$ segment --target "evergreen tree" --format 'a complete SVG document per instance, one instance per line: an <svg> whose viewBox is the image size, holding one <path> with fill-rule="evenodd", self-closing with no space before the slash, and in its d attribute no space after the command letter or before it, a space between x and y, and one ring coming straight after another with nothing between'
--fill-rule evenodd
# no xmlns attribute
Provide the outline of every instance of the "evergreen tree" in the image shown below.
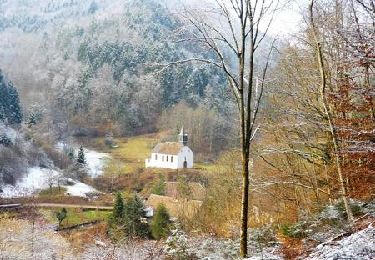
<svg viewBox="0 0 375 260"><path fill-rule="evenodd" d="M75 157L74 153L74 149L73 148L69 148L68 153L67 151L67 156L68 156L70 160L74 161Z"/></svg>
<svg viewBox="0 0 375 260"><path fill-rule="evenodd" d="M134 237L145 237L149 235L149 231L147 221L145 221L146 218L144 209L144 205L141 199L136 195L132 196L127 202L125 206L124 227L124 231L127 236Z"/></svg>
<svg viewBox="0 0 375 260"><path fill-rule="evenodd" d="M59 212L57 212L56 216L58 220L58 225L60 229L60 227L62 222L67 216L67 210L65 208L61 208L63 209Z"/></svg>
<svg viewBox="0 0 375 260"><path fill-rule="evenodd" d="M117 192L114 206L112 214L113 220L117 223L119 223L123 222L124 216L124 211L125 207L124 205L124 201L120 192Z"/></svg>
<svg viewBox="0 0 375 260"><path fill-rule="evenodd" d="M151 193L154 194L161 195L165 195L166 189L165 178L164 176L160 174L159 177L159 179L153 182L151 189Z"/></svg>
<svg viewBox="0 0 375 260"><path fill-rule="evenodd" d="M83 145L81 145L78 152L77 163L81 165L85 165L86 163L86 161L83 147L81 146Z"/></svg>
<svg viewBox="0 0 375 260"><path fill-rule="evenodd" d="M166 208L163 204L159 204L157 208L151 224L151 228L152 236L156 239L166 238L168 236L170 223L170 217L168 212Z"/></svg>
<svg viewBox="0 0 375 260"><path fill-rule="evenodd" d="M171 234L166 241L164 250L168 259L184 260L189 259L195 259L194 256L189 254L188 249L188 241L186 233L181 228L180 224L176 223L174 228L171 230Z"/></svg>
<svg viewBox="0 0 375 260"><path fill-rule="evenodd" d="M18 124L22 122L22 113L21 109L20 102L17 90L11 82L6 82L1 70L0 68L0 120L6 122L10 124Z"/></svg>
<svg viewBox="0 0 375 260"><path fill-rule="evenodd" d="M122 229L122 225L124 221L124 210L125 208L124 201L120 192L119 191L116 195L115 201L112 213L109 217L108 221L108 225L109 229L108 231L111 238L115 240L120 240L124 235L124 233Z"/></svg>
<svg viewBox="0 0 375 260"><path fill-rule="evenodd" d="M88 11L90 14L94 14L98 9L98 5L94 0L90 5Z"/></svg>

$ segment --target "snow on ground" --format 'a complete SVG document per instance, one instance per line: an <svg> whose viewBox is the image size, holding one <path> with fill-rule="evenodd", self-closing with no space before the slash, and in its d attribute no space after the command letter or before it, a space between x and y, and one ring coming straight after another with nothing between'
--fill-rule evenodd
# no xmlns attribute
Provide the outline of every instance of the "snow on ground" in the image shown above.
<svg viewBox="0 0 375 260"><path fill-rule="evenodd" d="M0 197L7 198L21 197L30 196L35 193L43 189L46 189L50 187L50 183L53 186L57 186L57 179L62 176L58 171L44 168L36 167L32 167L34 168L29 168L28 172L18 181L15 186L9 185L5 185L2 189L2 193L0 193ZM97 192L94 188L86 184L79 182L71 180L74 185L60 185L67 189L67 193L72 196L77 196L86 197L86 193L92 193ZM64 180L61 177L60 181Z"/></svg>
<svg viewBox="0 0 375 260"><path fill-rule="evenodd" d="M63 186L68 190L65 192L71 196L87 197L86 196L86 194L90 193L94 193L97 192L94 188L84 183L83 183L78 182L71 186Z"/></svg>
<svg viewBox="0 0 375 260"><path fill-rule="evenodd" d="M365 229L351 235L339 241L331 242L333 243L322 244L318 246L316 251L309 255L308 259L312 260L315 259L324 259L328 260L341 259L357 259L366 260L375 259L375 228L371 225Z"/></svg>
<svg viewBox="0 0 375 260"><path fill-rule="evenodd" d="M110 158L109 154L105 153L100 153L96 151L84 148L84 152L88 170L88 173L90 177L95 178L103 174L103 170L105 166L107 160ZM58 150L67 152L69 148L67 144L62 142L58 142L56 146ZM75 156L77 156L78 151L78 147L73 146Z"/></svg>
<svg viewBox="0 0 375 260"><path fill-rule="evenodd" d="M188 244L189 252L192 253L198 257L198 259L210 260L225 259L239 259L238 253L239 251L239 240L224 239L209 237L198 237L196 238L189 238ZM273 247L263 247L258 244L254 241L249 241L248 246L249 257L245 259L250 260L261 260L265 259L270 260L282 260L283 258L279 256L277 252L279 248L277 246Z"/></svg>
<svg viewBox="0 0 375 260"><path fill-rule="evenodd" d="M77 259L74 255L71 247L67 241L62 236L51 230L46 230L43 224L38 222L38 219L33 225L30 221L12 218L4 216L0 219L0 259L25 260L37 259L40 260L61 259L70 260Z"/></svg>
<svg viewBox="0 0 375 260"><path fill-rule="evenodd" d="M0 123L0 135L3 135L10 139L13 142L15 142L16 138L20 135L19 134L17 131L10 127L5 126L3 123Z"/></svg>
<svg viewBox="0 0 375 260"><path fill-rule="evenodd" d="M92 150L86 149L84 149L88 170L88 173L90 177L95 178L103 174L103 170L106 163L106 160L111 157L108 154L104 153L100 153Z"/></svg>
<svg viewBox="0 0 375 260"><path fill-rule="evenodd" d="M37 167L33 167L28 169L27 173L19 180L17 181L15 186L9 185L5 185L2 189L3 193L0 193L0 197L9 198L13 197L17 197L30 196L35 192L39 190L48 188L51 183L54 187L56 185L57 179L60 173L54 170Z"/></svg>

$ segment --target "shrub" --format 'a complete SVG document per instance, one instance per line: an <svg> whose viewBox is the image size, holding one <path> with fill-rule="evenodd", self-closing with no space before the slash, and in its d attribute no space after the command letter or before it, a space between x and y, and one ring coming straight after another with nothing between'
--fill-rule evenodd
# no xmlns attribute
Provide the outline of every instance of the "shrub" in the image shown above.
<svg viewBox="0 0 375 260"><path fill-rule="evenodd" d="M306 229L307 229L307 225L306 222L297 222L299 223L291 224L285 224L281 226L281 233L286 236L292 238L304 238L308 236Z"/></svg>
<svg viewBox="0 0 375 260"><path fill-rule="evenodd" d="M154 215L151 225L151 228L152 236L156 239L166 238L168 236L170 223L170 217L168 212L166 208L163 204L159 204Z"/></svg>
<svg viewBox="0 0 375 260"><path fill-rule="evenodd" d="M266 245L273 242L276 242L277 240L274 230L273 230L271 225L266 225L256 229L251 230L251 238L252 238L257 242L260 244L262 244Z"/></svg>
<svg viewBox="0 0 375 260"><path fill-rule="evenodd" d="M188 241L187 236L184 231L183 232L179 224L176 224L173 230L171 230L171 234L168 238L165 244L165 248L164 249L167 259L180 260L196 259L188 252Z"/></svg>
<svg viewBox="0 0 375 260"><path fill-rule="evenodd" d="M158 180L153 181L151 189L151 193L153 194L160 195L165 195L166 191L165 177L163 175L159 174L159 176Z"/></svg>
<svg viewBox="0 0 375 260"><path fill-rule="evenodd" d="M353 214L353 216L358 216L362 214L363 212L363 207L362 209L363 203L350 199L349 202L349 204ZM340 200L340 202L336 204L336 207L345 219L347 218L347 215L344 204L342 200Z"/></svg>

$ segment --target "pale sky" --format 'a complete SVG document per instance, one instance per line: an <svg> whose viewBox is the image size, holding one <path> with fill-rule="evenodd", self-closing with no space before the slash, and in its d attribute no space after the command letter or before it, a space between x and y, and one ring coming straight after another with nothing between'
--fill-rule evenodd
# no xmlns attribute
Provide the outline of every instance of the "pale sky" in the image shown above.
<svg viewBox="0 0 375 260"><path fill-rule="evenodd" d="M278 34L287 36L288 34L292 34L298 32L303 24L303 21L301 13L302 10L307 9L309 2L308 0L293 0L295 1L290 1L290 3L286 5L283 9L276 14L273 22L269 31L271 34L276 35Z"/></svg>
<svg viewBox="0 0 375 260"><path fill-rule="evenodd" d="M284 36L298 32L298 31L303 20L302 21L301 11L307 8L310 0L280 0L280 4L283 8L276 14L273 22L269 31L270 34ZM165 4L173 9L178 8L185 6L197 8L202 8L205 4L214 2L216 0L159 0L160 2L164 2Z"/></svg>

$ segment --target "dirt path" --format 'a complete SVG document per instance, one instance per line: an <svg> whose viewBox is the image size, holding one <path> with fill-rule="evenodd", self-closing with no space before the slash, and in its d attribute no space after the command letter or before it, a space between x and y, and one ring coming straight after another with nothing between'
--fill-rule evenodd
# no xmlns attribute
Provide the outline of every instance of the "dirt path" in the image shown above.
<svg viewBox="0 0 375 260"><path fill-rule="evenodd" d="M75 208L91 210L103 210L108 211L113 209L113 207L109 206L92 205L76 204L69 204L49 203L27 203L23 204L6 204L0 205L0 209L3 208L3 209L8 208L8 209L20 207L28 207L47 208Z"/></svg>

